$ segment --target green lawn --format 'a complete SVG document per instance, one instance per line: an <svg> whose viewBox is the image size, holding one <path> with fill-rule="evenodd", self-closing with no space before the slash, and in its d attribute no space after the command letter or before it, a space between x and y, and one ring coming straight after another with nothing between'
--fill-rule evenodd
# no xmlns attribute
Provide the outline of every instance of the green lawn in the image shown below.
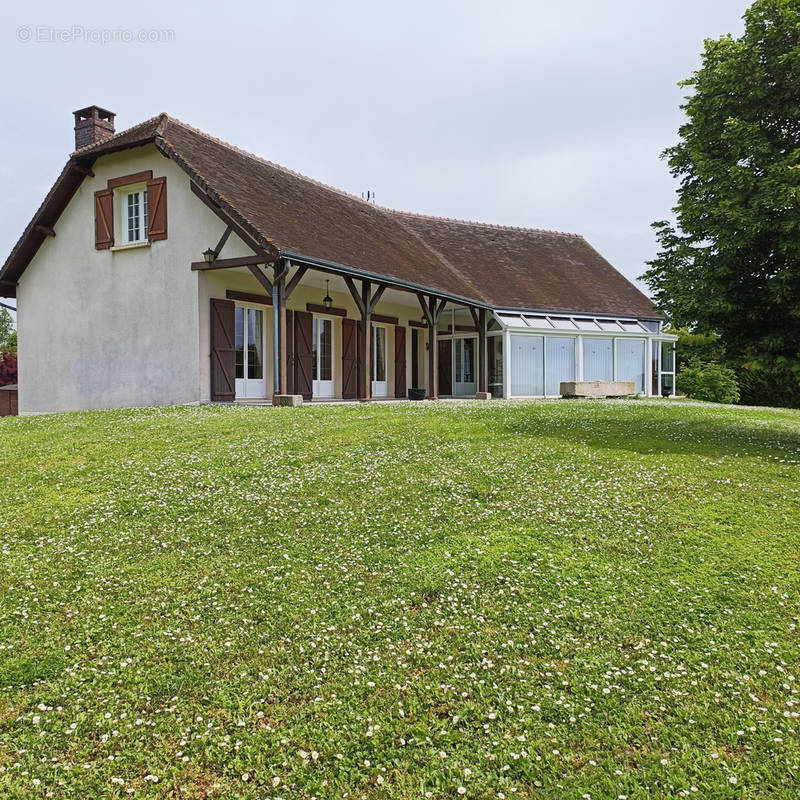
<svg viewBox="0 0 800 800"><path fill-rule="evenodd" d="M98 412L0 420L0 798L444 798L774 798L800 795L800 412L693 406L677 403L555 401L306 407L298 409L212 407Z"/></svg>

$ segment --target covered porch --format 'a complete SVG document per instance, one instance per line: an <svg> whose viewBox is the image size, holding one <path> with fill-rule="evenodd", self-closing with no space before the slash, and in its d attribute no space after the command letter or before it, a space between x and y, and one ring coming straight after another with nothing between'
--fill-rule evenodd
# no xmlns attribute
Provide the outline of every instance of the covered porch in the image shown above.
<svg viewBox="0 0 800 800"><path fill-rule="evenodd" d="M200 309L208 308L207 335L210 342L209 379L211 402L281 403L288 396L301 396L305 402L361 401L450 397L488 397L487 329L491 311L461 298L389 280L384 276L366 275L292 254L269 264L257 257L208 258L191 266L199 273Z"/></svg>

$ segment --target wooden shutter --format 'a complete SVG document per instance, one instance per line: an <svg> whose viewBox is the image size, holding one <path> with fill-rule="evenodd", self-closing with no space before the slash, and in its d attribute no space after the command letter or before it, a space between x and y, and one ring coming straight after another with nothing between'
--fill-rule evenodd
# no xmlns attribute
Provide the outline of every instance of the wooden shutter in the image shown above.
<svg viewBox="0 0 800 800"><path fill-rule="evenodd" d="M294 345L295 369L295 385L294 390L296 394L301 394L305 400L310 400L313 394L312 371L313 351L312 347L313 331L313 316L310 312L295 311L295 341Z"/></svg>
<svg viewBox="0 0 800 800"><path fill-rule="evenodd" d="M395 398L405 398L407 385L406 374L406 329L402 326L395 326L395 345L394 366Z"/></svg>
<svg viewBox="0 0 800 800"><path fill-rule="evenodd" d="M148 228L148 241L163 240L167 238L167 208L166 177L160 177L147 181Z"/></svg>
<svg viewBox="0 0 800 800"><path fill-rule="evenodd" d="M286 309L286 347L287 369L287 387L282 388L282 394L294 394L296 362L294 351L294 319L292 310Z"/></svg>
<svg viewBox="0 0 800 800"><path fill-rule="evenodd" d="M113 207L113 191L108 189L104 190L96 191L94 195L95 201L95 249L107 249L113 246L114 242Z"/></svg>
<svg viewBox="0 0 800 800"><path fill-rule="evenodd" d="M210 314L211 359L210 369L211 373L211 401L216 402L233 402L235 398L235 305L233 301L212 298Z"/></svg>
<svg viewBox="0 0 800 800"><path fill-rule="evenodd" d="M438 395L452 395L452 340L438 340Z"/></svg>
<svg viewBox="0 0 800 800"><path fill-rule="evenodd" d="M357 321L344 318L342 322L342 399L353 399L357 397L358 386L357 353Z"/></svg>

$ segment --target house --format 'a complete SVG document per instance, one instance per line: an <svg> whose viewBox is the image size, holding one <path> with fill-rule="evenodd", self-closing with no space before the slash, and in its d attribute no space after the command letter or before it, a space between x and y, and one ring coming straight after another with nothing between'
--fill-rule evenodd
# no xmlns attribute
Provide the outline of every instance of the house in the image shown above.
<svg viewBox="0 0 800 800"><path fill-rule="evenodd" d="M631 380L642 395L669 393L674 385L673 341L649 300L578 235L421 216L387 209L322 184L236 148L163 114L117 134L112 112L93 105L74 113L75 150L0 271L0 295L18 298L19 406L21 413L170 404L275 400L301 394L306 400L405 397L410 388L424 389L429 397L525 397L558 395L561 380Z"/></svg>

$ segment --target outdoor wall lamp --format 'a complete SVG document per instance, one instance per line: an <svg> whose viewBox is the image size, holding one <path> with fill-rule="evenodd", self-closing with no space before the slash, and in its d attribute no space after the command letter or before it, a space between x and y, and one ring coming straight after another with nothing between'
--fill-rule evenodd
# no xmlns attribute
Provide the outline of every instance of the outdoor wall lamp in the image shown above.
<svg viewBox="0 0 800 800"><path fill-rule="evenodd" d="M214 250L210 247L203 252L204 261L207 263L213 263L216 258L216 254Z"/></svg>
<svg viewBox="0 0 800 800"><path fill-rule="evenodd" d="M326 309L330 309L332 307L333 301L329 294L328 288L329 280L326 279L326 294L323 300L323 304Z"/></svg>

